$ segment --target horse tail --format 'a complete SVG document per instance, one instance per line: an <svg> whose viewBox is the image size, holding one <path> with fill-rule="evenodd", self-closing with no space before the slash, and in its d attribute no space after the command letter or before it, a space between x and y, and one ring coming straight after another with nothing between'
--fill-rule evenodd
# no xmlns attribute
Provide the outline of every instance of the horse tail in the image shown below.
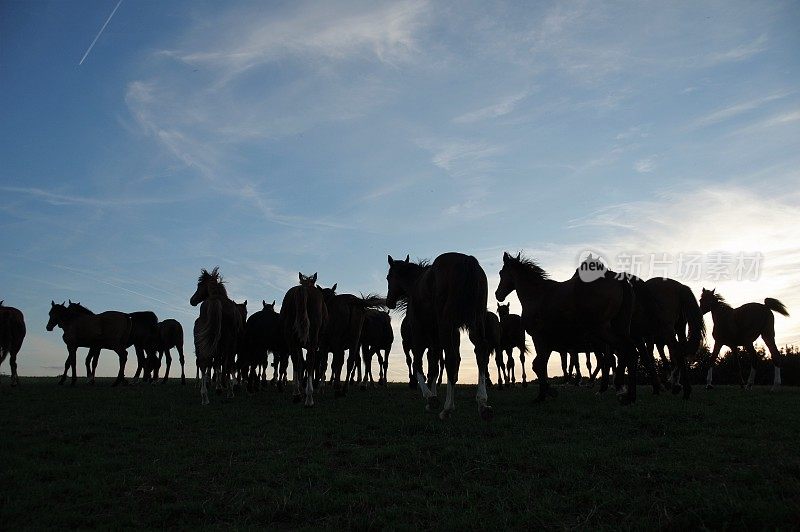
<svg viewBox="0 0 800 532"><path fill-rule="evenodd" d="M704 319L697 300L692 291L687 285L681 285L679 291L679 304L681 313L688 323L687 355L691 356L697 353L706 336L706 331Z"/></svg>
<svg viewBox="0 0 800 532"><path fill-rule="evenodd" d="M481 338L485 338L485 317L488 289L485 273L476 258L468 255L463 273L463 284L458 294L456 325L480 333Z"/></svg>
<svg viewBox="0 0 800 532"><path fill-rule="evenodd" d="M307 289L303 287L298 287L300 288L294 291L294 304L295 310L294 325L294 329L302 346L308 342L310 327L310 322L308 314L307 303L308 296Z"/></svg>
<svg viewBox="0 0 800 532"><path fill-rule="evenodd" d="M222 309L222 302L217 299L209 299L204 302L205 312L204 320L196 319L194 331L195 348L197 359L209 360L213 363L215 357L217 352L222 333L223 314Z"/></svg>
<svg viewBox="0 0 800 532"><path fill-rule="evenodd" d="M784 316L789 317L789 313L784 304L778 300L773 298L765 298L764 303L767 308Z"/></svg>
<svg viewBox="0 0 800 532"><path fill-rule="evenodd" d="M371 294L364 295L362 294L360 298L354 298L354 304L363 309L382 310L386 308L386 299L375 294Z"/></svg>

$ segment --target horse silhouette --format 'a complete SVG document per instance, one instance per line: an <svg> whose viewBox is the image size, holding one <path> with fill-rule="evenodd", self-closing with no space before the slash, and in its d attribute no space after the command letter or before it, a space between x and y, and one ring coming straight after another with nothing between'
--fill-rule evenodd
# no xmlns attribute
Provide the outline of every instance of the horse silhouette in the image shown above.
<svg viewBox="0 0 800 532"><path fill-rule="evenodd" d="M712 388L713 368L722 346L727 346L732 349L742 346L750 356L751 368L747 383L747 389L751 388L754 382L756 373L755 366L758 356L753 344L760 336L769 350L774 368L774 374L772 390L776 390L781 384L781 362L780 355L775 342L774 311L788 318L789 314L782 302L772 298L766 298L763 303L752 302L733 309L721 295L716 293L715 289L707 290L703 287L700 300L700 309L703 314L711 312L713 323L712 336L714 340L710 365L707 376L707 387Z"/></svg>
<svg viewBox="0 0 800 532"><path fill-rule="evenodd" d="M68 308L65 303L57 304L52 301L48 322L46 326L47 331L51 331L57 326L63 330L62 338L67 347L68 355L64 372L58 384L64 384L68 371L71 367L71 384L74 385L77 379L76 370L76 356L78 347L88 347L87 368L89 374L88 362L99 356L100 349L109 349L117 353L120 363L119 373L112 386L126 383L124 376L124 371L127 358L127 348L130 344L130 337L132 325L129 315L121 312L109 311L98 314L89 314L77 308Z"/></svg>
<svg viewBox="0 0 800 532"><path fill-rule="evenodd" d="M300 402L305 395L304 406L313 407L313 394L315 382L319 380L317 358L321 333L328 319L328 314L321 290L316 285L317 273L307 277L299 272L300 284L289 289L283 299L280 314L287 351L291 357L293 366L293 379L295 387L293 397L293 402ZM301 393L301 382L305 378L305 392ZM307 350L304 358L302 349Z"/></svg>
<svg viewBox="0 0 800 532"><path fill-rule="evenodd" d="M504 252L499 285L495 294L498 301L502 303L512 291L516 291L522 306L522 320L526 331L533 338L536 355L533 365L539 381L538 402L556 394L548 382L547 365L551 352L569 344L579 345L590 340L606 342L624 358L629 374L627 394L621 398L623 403L633 403L636 398L637 364L637 353L630 336L630 326L634 303L633 289L627 281L601 277L589 282L582 281L577 274L567 281L559 282L551 279L539 264L518 254L516 258Z"/></svg>
<svg viewBox="0 0 800 532"><path fill-rule="evenodd" d="M237 340L243 329L242 312L228 296L219 269L216 267L210 272L202 268L198 281L196 290L189 300L192 306L200 305L200 313L194 324L193 332L198 369L201 375L201 404L209 404L208 385L212 368L216 375L218 389L226 389L228 397L232 397L233 392L229 377L234 368Z"/></svg>
<svg viewBox="0 0 800 532"><path fill-rule="evenodd" d="M505 352L507 357L506 366L506 384L512 385L516 383L514 352L514 348L519 349L522 374L522 385L527 387L527 380L525 359L525 355L529 352L525 337L525 329L520 316L510 312L510 304L498 304L497 308L500 321L501 331L501 353L499 354L498 371L503 361L503 356L502 352Z"/></svg>
<svg viewBox="0 0 800 532"><path fill-rule="evenodd" d="M170 351L172 348L176 348L178 353L181 370L181 384L185 385L186 381L185 376L185 361L183 349L183 331L182 326L177 320L171 319L166 319L157 324L157 358L153 358L150 364L153 374L153 379L156 383L159 378L159 373L163 358L166 357L166 365L162 383L168 380L172 359Z"/></svg>
<svg viewBox="0 0 800 532"><path fill-rule="evenodd" d="M347 391L351 372L359 362L360 342L361 333L367 310L379 309L385 305L385 301L380 297L373 295L358 297L351 294L336 294L337 283L330 288L321 288L328 318L322 333L320 341L320 351L326 358L328 353L332 353L332 371L334 390L337 395L344 395ZM345 376L344 384L342 384L341 375L344 363L344 350L348 350L347 366Z"/></svg>
<svg viewBox="0 0 800 532"><path fill-rule="evenodd" d="M500 320L497 315L493 312L486 310L484 318L484 327L488 352L490 357L494 355L498 371L498 387L503 388L503 378L508 379L507 373L504 375L503 371L505 369L502 363L503 352L502 351L502 330ZM491 385L490 375L486 374L487 384Z"/></svg>
<svg viewBox="0 0 800 532"><path fill-rule="evenodd" d="M475 349L478 372L477 400L479 413L484 419L490 419L492 415L491 407L487 405L486 376L488 372L488 352L484 321L488 291L486 275L475 257L453 252L440 255L429 265L425 263L411 263L407 255L406 260L395 260L388 256L389 271L387 277L388 288L387 305L390 309L405 304L412 329L414 368L418 384L427 403L428 410L436 408L439 403L436 391L436 377L438 361L443 351L448 380L446 401L440 414L441 419L448 417L455 408L454 393L460 366L460 328L466 328ZM429 373L428 380L430 388L426 384L422 369L422 354L428 346Z"/></svg>
<svg viewBox="0 0 800 532"><path fill-rule="evenodd" d="M243 344L241 351L243 355L243 366L246 372L248 389L252 391L256 390L260 387L260 383L264 378L264 372L268 364L268 353L273 353L273 357L277 362L285 351L283 333L279 314L274 309L275 301L269 304L262 300L262 309L252 314L247 320L244 331ZM278 369L276 364L276 375Z"/></svg>
<svg viewBox="0 0 800 532"><path fill-rule="evenodd" d="M11 385L16 386L19 382L19 378L17 372L17 356L20 350L26 334L26 328L23 313L16 308L3 305L4 301L0 301L0 364L1 366L7 356L10 356L9 360L11 372Z"/></svg>
<svg viewBox="0 0 800 532"><path fill-rule="evenodd" d="M394 335L391 324L391 319L388 312L372 309L366 309L360 338L362 357L365 368L364 378L362 385L369 379L370 385L374 384L371 367L373 354L377 356L379 368L379 385L386 386L388 379L387 375L388 369L389 354L394 339Z"/></svg>

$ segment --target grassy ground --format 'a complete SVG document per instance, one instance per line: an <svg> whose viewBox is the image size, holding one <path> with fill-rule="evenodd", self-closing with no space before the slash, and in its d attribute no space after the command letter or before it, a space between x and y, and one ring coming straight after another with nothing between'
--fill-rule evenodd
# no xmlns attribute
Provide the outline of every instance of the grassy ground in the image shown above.
<svg viewBox="0 0 800 532"><path fill-rule="evenodd" d="M82 381L74 388L56 386L55 379L25 378L12 390L6 377L0 390L0 522L4 529L59 527L194 527L198 525L355 528L509 527L586 528L676 528L684 526L718 528L793 528L800 524L800 389L786 388L778 393L722 387L709 392L698 388L689 403L671 396L650 397L643 387L635 407L619 407L612 393L599 398L586 388L563 387L557 400L533 405L534 387L489 392L497 417L488 425L478 419L473 386L458 387L456 414L445 423L425 412L419 394L398 383L336 399L330 393L320 397L315 409L306 410L275 390L227 401L213 396L211 406L201 408L196 384L111 388L107 379L90 388Z"/></svg>

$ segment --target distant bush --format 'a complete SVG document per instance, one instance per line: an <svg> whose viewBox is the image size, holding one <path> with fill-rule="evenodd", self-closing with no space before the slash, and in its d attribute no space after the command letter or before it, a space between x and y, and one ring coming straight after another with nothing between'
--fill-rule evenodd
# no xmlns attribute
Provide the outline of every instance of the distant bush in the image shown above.
<svg viewBox="0 0 800 532"><path fill-rule="evenodd" d="M713 371L713 383L721 385L737 385L747 380L750 370L750 357L742 348L735 351L723 352L718 359ZM783 385L800 386L800 349L796 346L787 346L780 349L781 355L781 377ZM711 355L709 349L704 346L690 365L690 378L693 385L705 384L707 372L711 362ZM762 347L757 350L756 374L755 385L773 385L773 367L770 355ZM656 352L656 362L660 370L664 370ZM640 367L640 372L645 370Z"/></svg>

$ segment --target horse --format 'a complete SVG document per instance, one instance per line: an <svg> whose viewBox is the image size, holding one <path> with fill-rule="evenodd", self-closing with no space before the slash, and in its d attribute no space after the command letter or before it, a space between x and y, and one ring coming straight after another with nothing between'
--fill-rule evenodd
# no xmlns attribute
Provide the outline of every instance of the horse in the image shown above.
<svg viewBox="0 0 800 532"><path fill-rule="evenodd" d="M16 308L3 305L4 301L0 301L0 364L1 366L6 357L10 355L9 359L11 372L11 385L16 386L19 382L17 371L17 355L20 350L26 334L26 328L23 313Z"/></svg>
<svg viewBox="0 0 800 532"><path fill-rule="evenodd" d="M130 341L134 348L137 360L137 368L133 377L134 381L138 380L144 369L144 377L148 377L149 373L147 370L148 360L153 360L157 357L159 336L158 329L158 325L159 321L155 313L148 311L141 311L137 312L129 313L131 319L132 327Z"/></svg>
<svg viewBox="0 0 800 532"><path fill-rule="evenodd" d="M516 290L523 309L521 318L526 331L533 338L536 355L533 365L539 381L539 391L536 401L543 401L546 397L557 395L550 387L547 375L547 363L552 352L561 346L571 344L581 344L590 340L607 342L625 359L629 372L628 391L620 400L625 404L634 403L636 398L637 353L630 336L630 325L634 302L632 286L625 280L610 279L602 276L591 281L583 281L577 274L568 280L561 282L550 279L547 273L535 262L518 254L515 258L506 252L503 256L503 265L500 271L500 282L495 294L498 301L502 303L510 293Z"/></svg>
<svg viewBox="0 0 800 532"><path fill-rule="evenodd" d="M672 370L667 381L673 392L677 393L683 388L684 396L688 397L690 383L687 375L689 358L696 355L705 338L706 333L705 325L699 304L690 287L670 278L657 277L645 281L649 292L655 299L667 320L668 326L660 331L654 331L646 348L651 358L653 357L653 347L657 347L662 361L666 362L664 351L665 345L669 350Z"/></svg>
<svg viewBox="0 0 800 532"><path fill-rule="evenodd" d="M362 357L365 367L364 384L369 377L370 384L374 384L371 368L372 356L377 355L379 367L379 385L386 386L388 379L387 375L389 354L394 339L394 335L391 325L391 319L388 312L372 309L368 309L365 314L361 335L361 345ZM381 351L385 351L383 357Z"/></svg>
<svg viewBox="0 0 800 532"><path fill-rule="evenodd" d="M170 352L171 348L176 348L177 350L181 367L181 384L186 385L185 370L185 360L183 350L183 330L181 325L177 320L171 319L167 319L157 324L157 348L158 358L153 360L153 379L157 382L159 378L159 372L162 358L166 356L166 367L162 382L166 382L168 378L172 360Z"/></svg>
<svg viewBox="0 0 800 532"><path fill-rule="evenodd" d="M753 344L760 336L769 350L774 368L773 384L771 390L776 390L781 384L781 364L780 355L775 342L774 317L773 312L789 317L789 313L784 305L777 299L765 298L764 303L750 302L734 309L725 300L722 295L716 293L714 289L708 291L703 287L699 304L702 315L711 312L713 323L712 335L714 342L709 369L707 375L707 389L713 388L712 380L713 368L722 346L727 346L732 349L742 346L751 357L751 367L747 383L747 390L751 389L755 379L755 365L758 355Z"/></svg>
<svg viewBox="0 0 800 532"><path fill-rule="evenodd" d="M407 313L401 323L401 340L409 375L409 386L412 390L417 388L417 381L414 375L413 370L411 351L413 346L413 337L412 324ZM429 348L429 345L422 346L423 352Z"/></svg>
<svg viewBox="0 0 800 532"><path fill-rule="evenodd" d="M346 395L351 372L358 363L361 333L367 311L383 307L385 302L382 298L372 295L358 297L351 294L335 294L338 283L329 288L320 288L327 311L327 320L320 338L320 349L322 357L327 358L328 353L333 353L332 366L332 373L335 395ZM341 379L341 374L344 363L344 349L348 349L347 367L343 385Z"/></svg>
<svg viewBox="0 0 800 532"><path fill-rule="evenodd" d="M62 338L66 345L68 352L68 356L63 374L58 384L62 384L66 381L67 372L70 367L72 372L71 384L74 385L77 379L76 370L76 355L78 347L88 347L87 368L88 373L88 360L96 358L101 349L109 349L115 351L119 358L120 366L118 375L112 386L126 383L124 376L124 371L127 358L127 348L130 344L130 336L132 328L130 315L121 312L109 311L98 314L89 314L74 308L67 308L66 303L57 304L52 301L46 330L51 331L57 326L63 330Z"/></svg>
<svg viewBox="0 0 800 532"><path fill-rule="evenodd" d="M294 386L293 402L297 403L302 400L301 381L305 373L305 397L304 406L309 407L314 405L313 398L314 382L317 378L317 353L320 341L320 334L327 322L328 314L321 289L316 286L317 272L308 277L299 272L300 284L289 289L283 299L280 315L286 347L289 354L292 358ZM302 350L306 348L306 355L304 360Z"/></svg>
<svg viewBox="0 0 800 532"><path fill-rule="evenodd" d="M218 377L217 386L226 388L228 397L232 397L233 393L229 380L234 363L237 340L243 329L242 313L235 303L228 296L217 266L216 267L210 272L202 268L198 281L196 290L190 299L190 305L195 306L200 305L199 317L195 321L193 331L198 370L201 374L201 403L205 405L210 404L207 387L212 367Z"/></svg>
<svg viewBox="0 0 800 532"><path fill-rule="evenodd" d="M501 333L501 352L498 353L499 359L497 363L499 369L502 363L503 353L504 351L507 357L506 368L506 384L511 385L516 384L514 353L515 348L519 349L522 372L522 386L527 387L527 379L525 363L525 355L529 352L525 337L525 329L520 316L510 312L510 304L502 304L498 303L497 309L500 321Z"/></svg>
<svg viewBox="0 0 800 532"><path fill-rule="evenodd" d="M489 356L494 355L496 362L498 373L498 388L502 389L504 376L507 385L508 381L508 376L505 372L505 367L502 363L502 335L501 322L497 315L493 312L486 309L484 319L484 328L486 335L486 340ZM487 374L487 384L492 385L488 375Z"/></svg>
<svg viewBox="0 0 800 532"><path fill-rule="evenodd" d="M486 378L488 374L488 347L486 339L484 318L488 293L487 276L475 257L455 252L440 254L430 265L425 262L412 263L408 256L403 260L394 260L389 254L388 259L389 269L387 277L388 290L386 302L390 309L405 305L412 328L414 367L418 385L427 401L428 410L434 410L439 403L436 391L436 376L438 361L443 351L447 375L447 394L443 408L439 415L441 420L449 417L455 408L454 393L460 366L460 328L466 328L475 349L478 372L477 402L480 416L486 420L492 419L493 411L487 403ZM429 377L430 389L426 383L422 371L422 354L428 346Z"/></svg>
<svg viewBox="0 0 800 532"><path fill-rule="evenodd" d="M272 353L277 363L281 354L285 352L280 315L274 310L275 300L269 305L262 299L262 309L252 314L246 321L242 346L243 362L247 377L247 386L252 391L257 388L261 379L259 375L259 368L264 369L268 364L268 353ZM278 369L276 364L276 375Z"/></svg>

